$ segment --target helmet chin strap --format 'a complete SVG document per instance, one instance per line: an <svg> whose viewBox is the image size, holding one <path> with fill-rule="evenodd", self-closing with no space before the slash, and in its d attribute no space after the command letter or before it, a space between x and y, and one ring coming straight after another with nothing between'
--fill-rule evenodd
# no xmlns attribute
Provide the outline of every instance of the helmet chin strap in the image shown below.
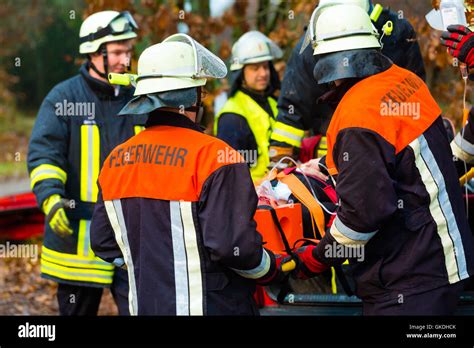
<svg viewBox="0 0 474 348"><path fill-rule="evenodd" d="M106 45L103 45L101 49L101 53L103 58L103 64L105 73L99 71L95 65L90 60L90 65L91 67L98 75L107 80L108 78L108 63L107 50Z"/></svg>
<svg viewBox="0 0 474 348"><path fill-rule="evenodd" d="M197 87L197 99L196 104L197 105L186 108L186 111L194 112L195 114L195 123L200 124L201 121L204 113L204 108L201 99L201 91L202 87Z"/></svg>

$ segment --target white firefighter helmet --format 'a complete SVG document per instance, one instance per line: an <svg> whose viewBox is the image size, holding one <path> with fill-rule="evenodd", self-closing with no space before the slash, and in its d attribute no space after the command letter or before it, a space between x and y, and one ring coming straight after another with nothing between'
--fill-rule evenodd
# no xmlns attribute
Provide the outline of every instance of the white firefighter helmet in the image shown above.
<svg viewBox="0 0 474 348"><path fill-rule="evenodd" d="M321 8L323 7L341 4L351 4L359 6L364 9L368 14L369 11L371 6L371 2L368 0L320 0L318 6L316 6Z"/></svg>
<svg viewBox="0 0 474 348"><path fill-rule="evenodd" d="M281 58L283 54L281 49L270 39L262 33L257 31L249 31L241 36L235 43L232 48L232 54L230 70L233 71L242 69L247 64L258 63L266 61L271 61L275 59Z"/></svg>
<svg viewBox="0 0 474 348"><path fill-rule="evenodd" d="M380 48L381 46L378 39L379 35L376 29L372 23L368 13L359 6L353 4L345 5L331 5L312 17L315 36L314 37L314 55L319 55L334 52L366 48Z"/></svg>
<svg viewBox="0 0 474 348"><path fill-rule="evenodd" d="M307 28L304 40L299 53L301 54L306 48L311 43L314 49L316 42L316 29L315 27L317 19L322 12L328 8L335 5L353 5L358 6L363 9L368 14L372 5L370 0L320 0L319 4L314 10L311 16L310 21Z"/></svg>
<svg viewBox="0 0 474 348"><path fill-rule="evenodd" d="M225 77L227 73L227 69L223 61L189 36L185 34L174 34L163 41L162 43L156 44L144 50L138 61L138 72L135 95L151 94L206 85L206 78L221 78Z"/></svg>
<svg viewBox="0 0 474 348"><path fill-rule="evenodd" d="M79 52L82 54L87 54L97 52L99 48L103 43L130 39L134 38L138 35L134 31L139 28L133 18L128 11L121 12L113 11L102 11L93 14L86 18L82 24L80 30L80 43Z"/></svg>

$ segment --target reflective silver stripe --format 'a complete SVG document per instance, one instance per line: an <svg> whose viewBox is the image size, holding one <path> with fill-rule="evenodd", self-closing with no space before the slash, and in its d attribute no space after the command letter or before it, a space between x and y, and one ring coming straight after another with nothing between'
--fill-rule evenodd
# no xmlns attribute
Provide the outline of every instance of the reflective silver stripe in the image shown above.
<svg viewBox="0 0 474 348"><path fill-rule="evenodd" d="M138 311L137 296L136 284L134 272L134 267L129 244L126 226L125 226L122 208L120 200L115 200L111 201L104 201L105 206L109 220L114 231L116 240L122 252L127 266L129 285L129 307L130 315L137 315Z"/></svg>
<svg viewBox="0 0 474 348"><path fill-rule="evenodd" d="M355 241L367 241L371 239L378 231L378 230L371 232L364 233L355 231L344 224L339 218L339 216L336 216L334 223L339 231L340 232L346 237Z"/></svg>
<svg viewBox="0 0 474 348"><path fill-rule="evenodd" d="M88 166L87 187L87 201L90 202L92 201L92 184L93 172L94 160L93 162L94 157L93 153L94 149L93 138L93 127L95 126L88 126L87 128L87 132L88 150L91 152L88 157Z"/></svg>
<svg viewBox="0 0 474 348"><path fill-rule="evenodd" d="M296 141L299 142L301 141L301 137L299 137L289 132L285 131L281 129L276 128L273 130L273 134L275 134L291 139Z"/></svg>
<svg viewBox="0 0 474 348"><path fill-rule="evenodd" d="M84 237L84 244L83 254L86 258L87 257L89 256L90 238L90 230L91 220L86 220L86 227Z"/></svg>
<svg viewBox="0 0 474 348"><path fill-rule="evenodd" d="M422 157L421 150L421 136L408 145L413 149L413 151L415 158L415 163L425 188L429 195L430 199L430 204L429 209L437 228L437 232L440 239L444 255L445 265L450 283L455 283L459 281L458 269L454 249L454 245L448 230L448 225L445 214L442 209L439 199L439 187L426 162L427 159Z"/></svg>
<svg viewBox="0 0 474 348"><path fill-rule="evenodd" d="M271 260L269 255L268 254L265 249L263 249L262 256L260 264L256 267L252 269L248 270L241 270L233 268L232 268L236 273L245 278L253 279L257 279L262 277L266 275L270 269L271 264Z"/></svg>
<svg viewBox="0 0 474 348"><path fill-rule="evenodd" d="M82 201L91 202L96 202L98 193L97 179L100 171L100 138L99 129L96 124L83 124L81 127L81 157L80 180L80 197Z"/></svg>
<svg viewBox="0 0 474 348"><path fill-rule="evenodd" d="M42 164L37 167L33 169L30 175L30 182L31 180L30 186L32 190L36 183L43 180L50 179L55 179L60 180L63 184L66 183L67 178L67 174L59 167L49 164Z"/></svg>
<svg viewBox="0 0 474 348"><path fill-rule="evenodd" d="M78 255L62 254L47 248L43 244L42 248L42 252L41 257L46 257L54 260L52 261L61 265L76 267L81 268L89 268L101 270L113 270L113 266L109 263L106 262L99 259L80 259ZM68 257L69 255L77 258ZM92 267L94 266L102 266L100 267ZM74 265L67 265L71 263Z"/></svg>
<svg viewBox="0 0 474 348"><path fill-rule="evenodd" d="M454 141L461 149L469 154L469 155L474 156L474 145L466 140L464 137L463 139L461 133L458 133L455 138Z"/></svg>
<svg viewBox="0 0 474 348"><path fill-rule="evenodd" d="M456 259L458 274L461 280L469 277L463 245L460 233L451 204L446 188L444 178L433 154L430 149L425 137L422 134L419 138L421 151L421 155L433 178L438 189L438 196L437 198L447 224L447 230L454 246L453 252Z"/></svg>
<svg viewBox="0 0 474 348"><path fill-rule="evenodd" d="M66 259L66 262L76 264L77 266L75 267L86 269L88 268L102 270L111 270L109 269L105 269L96 267L84 267L86 266L104 266L104 268L110 268L110 263L106 263L105 261L87 260L76 260L65 258L64 259L51 255L47 253L43 250L43 252L42 257L46 257L48 259L53 259L53 262L58 263L64 262Z"/></svg>
<svg viewBox="0 0 474 348"><path fill-rule="evenodd" d="M202 281L201 262L199 252L199 247L197 241L197 237L192 214L192 202L185 202L181 201L180 206L184 232L186 253L188 261L187 265L188 269L189 297L189 307L190 315L203 315L204 308L203 287Z"/></svg>
<svg viewBox="0 0 474 348"><path fill-rule="evenodd" d="M455 156L460 159L468 163L473 164L474 162L474 145L470 143L465 139L464 140L459 132L451 143L451 148L454 155Z"/></svg>
<svg viewBox="0 0 474 348"><path fill-rule="evenodd" d="M64 183L66 179L59 171L57 171L50 169L43 169L45 170L40 170L35 173L31 178L32 182L33 181L40 175L48 174L50 176L58 175L61 179L60 180Z"/></svg>
<svg viewBox="0 0 474 348"><path fill-rule="evenodd" d="M96 278L100 279L109 280L111 279L111 276L107 275L103 275L95 273L83 273L67 271L59 269L54 268L49 266L42 262L41 267L42 271L48 271L52 273L57 273L66 276L80 277L89 278Z"/></svg>
<svg viewBox="0 0 474 348"><path fill-rule="evenodd" d="M187 262L184 238L184 234L181 216L180 205L178 201L170 201L170 211L171 229L173 249L175 285L176 311L176 315L190 315L189 304L189 300L187 266Z"/></svg>

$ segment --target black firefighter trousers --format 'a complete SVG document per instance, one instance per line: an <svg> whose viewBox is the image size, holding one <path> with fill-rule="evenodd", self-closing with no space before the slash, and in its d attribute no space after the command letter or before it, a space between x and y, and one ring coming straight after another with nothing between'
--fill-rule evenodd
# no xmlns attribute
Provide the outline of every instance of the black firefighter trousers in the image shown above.
<svg viewBox="0 0 474 348"><path fill-rule="evenodd" d="M57 297L59 306L59 312L61 316L96 316L98 312L99 307L103 291L103 288L98 288L86 286L80 286L61 283L58 283ZM115 268L113 281L111 287L111 291L115 302L118 308L119 315L129 315L128 292L129 288L127 271L120 268Z"/></svg>

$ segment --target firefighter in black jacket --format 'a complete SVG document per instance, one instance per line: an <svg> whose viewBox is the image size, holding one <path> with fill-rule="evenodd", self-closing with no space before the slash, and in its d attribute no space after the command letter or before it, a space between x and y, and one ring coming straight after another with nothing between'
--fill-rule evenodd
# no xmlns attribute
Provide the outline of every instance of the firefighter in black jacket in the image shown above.
<svg viewBox="0 0 474 348"><path fill-rule="evenodd" d="M256 280L263 284L280 279L280 258L264 248L261 235L257 231L253 217L257 207L257 197L247 165L236 151L219 139L203 134L198 124L202 113L201 90L208 78L223 78L228 70L220 59L185 34L175 34L144 51L139 58L136 97L122 110L122 114L150 114L144 131L113 150L105 162L99 178L100 187L99 200L94 212L91 228L92 250L105 261L121 264L128 270L130 289L130 311L132 315L253 315L258 314L253 296Z"/></svg>
<svg viewBox="0 0 474 348"><path fill-rule="evenodd" d="M120 118L116 115L134 94L132 88L114 88L105 78L108 72L124 72L127 67L132 48L131 39L135 38L136 25L128 12L104 11L91 15L83 22L80 32L80 54L88 54L88 61L80 69L79 74L55 86L43 101L30 139L28 161L32 189L36 196L38 204L46 215L45 233L41 259L41 276L58 282L58 293L59 311L61 315L95 315L98 310L103 289L110 286L121 314L128 314L128 284L126 272L96 257L90 247L90 221L98 193L97 180L101 164L111 150L143 128L146 120L140 117Z"/></svg>
<svg viewBox="0 0 474 348"><path fill-rule="evenodd" d="M315 134L325 134L335 107L329 101L317 100L330 91L328 84L319 84L311 77L314 67L319 58L312 55L312 47L306 42L311 39L308 28L306 36L301 37L287 64L278 102L278 114L271 138L270 149L271 161L275 162L283 155L289 155L296 156L306 130L313 130ZM382 53L388 57L396 64L413 72L423 79L425 78L425 71L422 57L414 29L408 21L395 12L385 9L381 12L376 11L370 0L321 0L318 7L329 6L339 3L355 3L371 14L372 21L381 36L383 32L383 26L390 20L393 24L393 30L390 35L384 35ZM324 135L315 149L314 157L321 157L326 153L327 145Z"/></svg>
<svg viewBox="0 0 474 348"><path fill-rule="evenodd" d="M316 21L317 43L314 54L320 56L313 76L322 83L333 82L339 92L339 102L328 129L328 150L326 162L330 174L338 176L336 189L340 203L334 223L317 247L310 246L297 250L301 262L296 275L303 278L319 273L332 264L337 264L353 253L353 249L361 248L365 257L352 261L357 294L363 301L365 315L453 315L464 283L474 272L473 240L467 221L456 171L452 163L449 145L440 110L423 81L413 73L398 66L378 51L379 45L367 14L357 6L337 5L323 11ZM342 70L336 63L345 59L349 62Z"/></svg>

